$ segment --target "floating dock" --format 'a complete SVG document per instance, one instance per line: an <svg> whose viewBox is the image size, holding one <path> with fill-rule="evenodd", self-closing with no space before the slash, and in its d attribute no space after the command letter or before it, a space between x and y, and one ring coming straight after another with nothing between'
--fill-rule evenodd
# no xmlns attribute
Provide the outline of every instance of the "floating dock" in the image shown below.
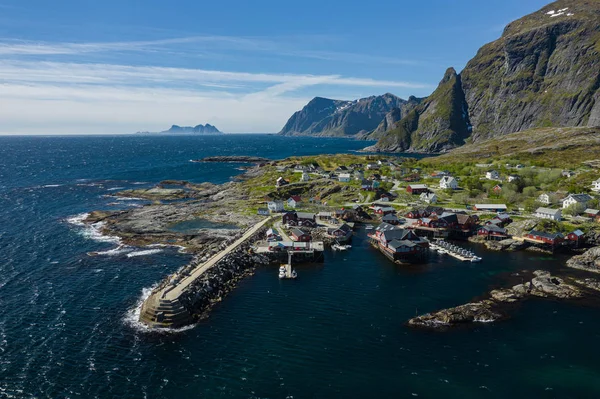
<svg viewBox="0 0 600 399"><path fill-rule="evenodd" d="M432 250L441 251L459 260L466 262L478 262L482 260L482 258L475 255L471 252L467 250L454 245L442 240L440 240L435 243L430 242L430 247ZM467 254L460 253L464 251Z"/></svg>

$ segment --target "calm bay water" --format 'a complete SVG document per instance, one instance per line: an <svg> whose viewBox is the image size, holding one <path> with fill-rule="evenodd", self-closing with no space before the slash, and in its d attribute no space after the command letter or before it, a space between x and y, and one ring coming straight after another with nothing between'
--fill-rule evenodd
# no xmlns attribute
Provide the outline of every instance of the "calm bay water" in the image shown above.
<svg viewBox="0 0 600 399"><path fill-rule="evenodd" d="M416 314L465 303L503 281L510 272L521 269L559 269L564 260L525 253L488 253L480 247L471 247L485 259L481 264L468 264L434 256L429 264L414 268L399 268L367 245L360 230L349 253L327 253L325 264L298 266L299 280L279 282L276 268L261 268L216 306L209 319L183 332L164 334L148 333L134 326L132 313L144 290L188 261L188 256L169 248L132 248L114 252L115 243L67 220L93 209L113 209L141 205L136 201L118 201L104 196L118 189L149 186L165 178L223 183L239 172L236 164L196 164L188 160L210 155L256 155L277 158L293 155L346 152L362 148L366 143L345 140L239 135L219 137L0 137L0 397L73 398L367 398L432 397L481 398L527 397L544 398L592 398L600 396L599 331L598 309L550 301L532 300L517 308L511 320L441 333L411 329L403 324ZM88 251L101 251L104 255L89 257Z"/></svg>

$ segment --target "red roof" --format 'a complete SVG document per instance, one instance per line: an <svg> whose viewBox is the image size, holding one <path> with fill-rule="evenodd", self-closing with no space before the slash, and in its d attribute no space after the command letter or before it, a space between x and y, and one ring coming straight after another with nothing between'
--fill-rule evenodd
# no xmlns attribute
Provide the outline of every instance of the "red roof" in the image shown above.
<svg viewBox="0 0 600 399"><path fill-rule="evenodd" d="M296 202L301 202L301 197L297 195L293 195L289 198L292 199Z"/></svg>

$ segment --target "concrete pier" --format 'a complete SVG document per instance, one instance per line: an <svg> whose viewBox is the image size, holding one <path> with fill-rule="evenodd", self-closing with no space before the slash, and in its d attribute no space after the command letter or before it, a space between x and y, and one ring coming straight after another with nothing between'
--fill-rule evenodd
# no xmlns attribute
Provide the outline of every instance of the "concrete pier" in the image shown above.
<svg viewBox="0 0 600 399"><path fill-rule="evenodd" d="M182 274L172 276L168 281L158 286L143 303L140 314L140 321L151 327L166 328L178 328L193 323L194 319L193 311L185 299L190 296L189 289L203 274L220 263L228 255L239 249L268 223L273 217L269 217L258 223L244 233L240 238L223 250L204 262L197 265L192 270Z"/></svg>

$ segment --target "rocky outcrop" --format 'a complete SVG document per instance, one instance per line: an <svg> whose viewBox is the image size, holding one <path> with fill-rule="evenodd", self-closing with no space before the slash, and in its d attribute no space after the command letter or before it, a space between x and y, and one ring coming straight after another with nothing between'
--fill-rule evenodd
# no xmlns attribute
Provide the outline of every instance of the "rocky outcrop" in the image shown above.
<svg viewBox="0 0 600 399"><path fill-rule="evenodd" d="M407 324L411 326L432 328L449 327L466 323L489 322L500 320L508 317L508 313L505 311L506 305L518 302L530 297L549 298L565 300L579 299L584 297L586 288L598 291L600 287L600 280L591 279L579 280L574 280L570 278L562 278L552 275L547 271L539 270L534 272L532 277L528 282L516 285L511 288L496 289L489 292L489 298L474 302L422 315L409 320Z"/></svg>
<svg viewBox="0 0 600 399"><path fill-rule="evenodd" d="M195 160L190 161L193 162L220 162L241 163L256 163L271 162L271 160L267 158L254 156L210 156L201 159Z"/></svg>
<svg viewBox="0 0 600 399"><path fill-rule="evenodd" d="M600 1L559 0L508 25L499 39L482 47L455 79L455 84L445 84L446 76L435 92L423 101L422 107L405 116L380 138L379 143L372 149L384 151L443 151L463 144L467 139L475 144L483 140L529 129L545 127L591 127L600 125L600 26Z"/></svg>
<svg viewBox="0 0 600 399"><path fill-rule="evenodd" d="M207 123L206 125L200 124L192 127L190 126L184 126L172 125L170 129L169 129L160 133L171 134L214 134L223 133L214 126Z"/></svg>
<svg viewBox="0 0 600 399"><path fill-rule="evenodd" d="M405 104L412 104L391 94L387 93L380 96L374 96L352 101L345 101L316 97L312 100L301 110L293 114L279 133L285 135L336 136L360 138L367 133L375 130L389 112L397 108L402 110Z"/></svg>
<svg viewBox="0 0 600 399"><path fill-rule="evenodd" d="M498 251L517 251L525 248L527 244L522 241L515 240L511 239L500 240L502 241L489 240L485 241L485 245L488 249Z"/></svg>
<svg viewBox="0 0 600 399"><path fill-rule="evenodd" d="M596 273L600 273L600 246L598 247L594 247L588 250L583 254L574 256L567 261L566 265L571 268L583 270Z"/></svg>

